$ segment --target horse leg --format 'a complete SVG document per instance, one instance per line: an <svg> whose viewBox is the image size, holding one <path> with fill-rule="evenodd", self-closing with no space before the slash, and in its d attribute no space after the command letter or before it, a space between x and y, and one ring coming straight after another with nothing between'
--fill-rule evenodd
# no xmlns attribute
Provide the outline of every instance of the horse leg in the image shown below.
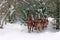
<svg viewBox="0 0 60 40"><path fill-rule="evenodd" d="M42 31L42 25L40 28L40 31Z"/></svg>
<svg viewBox="0 0 60 40"><path fill-rule="evenodd" d="M28 27L28 32L31 32L31 26Z"/></svg>
<svg viewBox="0 0 60 40"><path fill-rule="evenodd" d="M28 25L28 32L30 32L30 29Z"/></svg>
<svg viewBox="0 0 60 40"><path fill-rule="evenodd" d="M37 30L40 31L40 29L41 25L39 23L37 26Z"/></svg>
<svg viewBox="0 0 60 40"><path fill-rule="evenodd" d="M33 33L33 26L31 28Z"/></svg>
<svg viewBox="0 0 60 40"><path fill-rule="evenodd" d="M41 30L45 29L43 28L43 24L41 24L40 29Z"/></svg>
<svg viewBox="0 0 60 40"><path fill-rule="evenodd" d="M28 33L29 31L29 25L28 27Z"/></svg>
<svg viewBox="0 0 60 40"><path fill-rule="evenodd" d="M38 28L39 32L41 28L39 26Z"/></svg>
<svg viewBox="0 0 60 40"><path fill-rule="evenodd" d="M40 31L42 30L42 26L41 24L38 28L39 32Z"/></svg>

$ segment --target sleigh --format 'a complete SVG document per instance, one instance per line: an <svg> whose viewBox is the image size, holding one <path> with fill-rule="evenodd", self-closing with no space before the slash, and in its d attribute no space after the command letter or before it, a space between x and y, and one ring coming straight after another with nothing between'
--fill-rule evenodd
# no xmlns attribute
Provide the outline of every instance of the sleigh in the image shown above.
<svg viewBox="0 0 60 40"><path fill-rule="evenodd" d="M43 22L43 28L46 28L48 24L48 20L46 18Z"/></svg>

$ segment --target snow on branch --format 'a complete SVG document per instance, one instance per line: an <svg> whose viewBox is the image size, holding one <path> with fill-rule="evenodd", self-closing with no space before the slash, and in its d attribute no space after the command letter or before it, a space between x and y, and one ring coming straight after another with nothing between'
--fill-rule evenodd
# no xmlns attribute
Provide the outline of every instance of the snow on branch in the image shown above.
<svg viewBox="0 0 60 40"><path fill-rule="evenodd" d="M8 1L3 1L0 5L1 8L3 5L4 4Z"/></svg>
<svg viewBox="0 0 60 40"><path fill-rule="evenodd" d="M11 5L10 9L9 7L10 15L11 16L15 10L13 5Z"/></svg>

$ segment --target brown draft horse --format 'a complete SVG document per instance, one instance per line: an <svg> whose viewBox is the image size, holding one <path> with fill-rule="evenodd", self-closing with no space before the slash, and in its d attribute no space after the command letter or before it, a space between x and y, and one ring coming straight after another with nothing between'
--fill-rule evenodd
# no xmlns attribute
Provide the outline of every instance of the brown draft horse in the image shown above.
<svg viewBox="0 0 60 40"><path fill-rule="evenodd" d="M41 31L43 28L43 20L41 18L40 14L36 15L38 16L38 19L34 21L34 24L35 28L37 31Z"/></svg>
<svg viewBox="0 0 60 40"><path fill-rule="evenodd" d="M33 20L34 21L32 13L31 15L26 22L28 27L28 32L34 31L33 30L33 22L34 24Z"/></svg>
<svg viewBox="0 0 60 40"><path fill-rule="evenodd" d="M41 19L39 19L34 22L35 30L40 31L43 29L43 24Z"/></svg>

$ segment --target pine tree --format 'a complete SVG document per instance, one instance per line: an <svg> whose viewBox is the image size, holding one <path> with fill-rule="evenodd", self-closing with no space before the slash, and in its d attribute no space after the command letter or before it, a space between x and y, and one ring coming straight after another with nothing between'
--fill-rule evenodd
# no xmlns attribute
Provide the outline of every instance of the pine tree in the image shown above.
<svg viewBox="0 0 60 40"><path fill-rule="evenodd" d="M46 11L45 4L42 4L45 2L41 1L31 0L30 2L28 1L24 1L20 2L20 10L22 13L24 17L23 19L22 17L23 21L27 21L26 20L28 17L30 11L33 15L34 13L34 17L37 13L39 13L44 16L45 15L46 16L48 16L44 14L47 14L47 10L46 12L45 9ZM27 2L27 3L26 4L26 2ZM36 17L35 18L36 20Z"/></svg>

